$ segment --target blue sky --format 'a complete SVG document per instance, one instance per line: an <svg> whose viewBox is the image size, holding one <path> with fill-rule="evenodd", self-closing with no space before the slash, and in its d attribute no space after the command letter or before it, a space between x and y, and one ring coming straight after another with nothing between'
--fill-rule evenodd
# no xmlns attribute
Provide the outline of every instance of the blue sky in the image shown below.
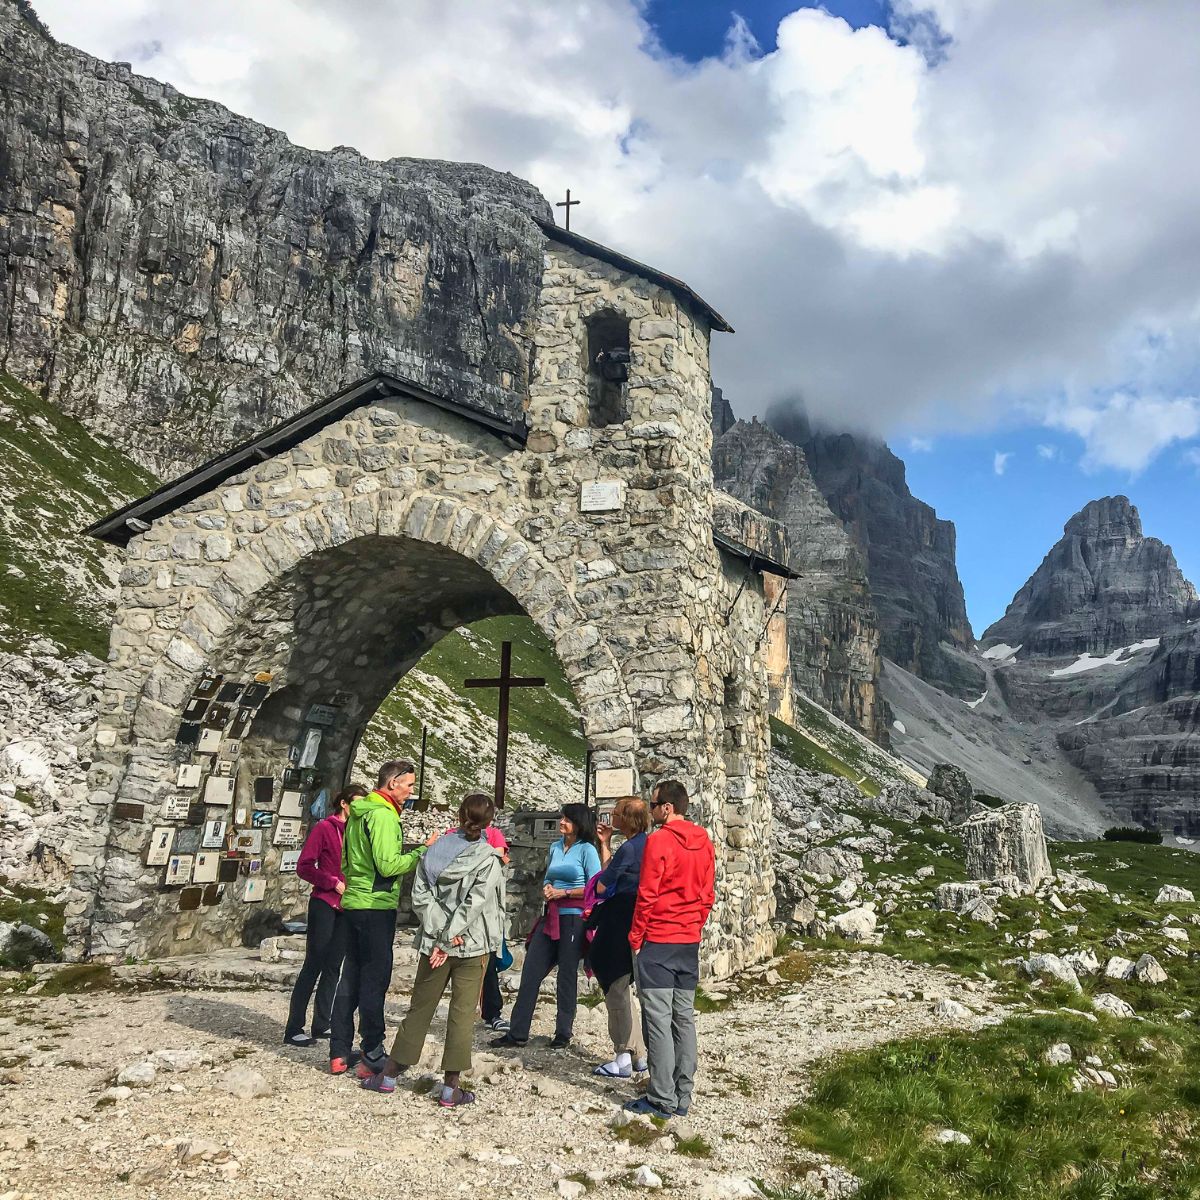
<svg viewBox="0 0 1200 1200"><path fill-rule="evenodd" d="M1184 153L1200 126L1200 4L1193 0L836 0L821 8L795 0L591 0L584 6L553 0L440 0L347 4L342 0L208 0L200 6L169 0L36 0L56 38L259 120L316 150L346 144L375 159L406 156L477 162L519 175L556 200L568 185L579 200L572 228L688 281L739 330L713 341L712 371L739 415L763 414L779 402L800 401L820 424L883 436L907 462L912 490L957 524L960 571L976 631L993 621L1057 538L1065 521L1089 499L1123 491L1141 509L1146 532L1172 544L1187 575L1200 578L1200 531L1193 519L1200 477L1200 155Z"/></svg>

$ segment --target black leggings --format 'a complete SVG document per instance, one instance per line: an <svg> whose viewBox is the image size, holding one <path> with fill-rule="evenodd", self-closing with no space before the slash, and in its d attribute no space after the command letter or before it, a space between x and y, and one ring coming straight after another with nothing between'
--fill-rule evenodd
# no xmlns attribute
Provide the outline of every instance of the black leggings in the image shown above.
<svg viewBox="0 0 1200 1200"><path fill-rule="evenodd" d="M346 1058L350 1053L354 1038L354 1013L358 1011L360 1044L364 1058L373 1061L382 1060L385 1029L384 1006L386 993L391 979L397 910L392 908L385 910L343 910L341 921L346 925L346 953L332 1013L330 1058Z"/></svg>
<svg viewBox="0 0 1200 1200"><path fill-rule="evenodd" d="M285 1038L301 1033L305 1026L308 1006L315 986L316 998L312 1030L314 1037L327 1033L330 1027L332 1008L345 951L345 927L338 910L314 896L309 900L305 960L293 988Z"/></svg>
<svg viewBox="0 0 1200 1200"><path fill-rule="evenodd" d="M511 1017L510 1037L518 1041L527 1041L540 985L551 970L557 968L557 1003L555 1038L568 1041L572 1035L578 997L578 970L583 948L583 921L581 915L560 915L560 938L555 941L546 936L540 925L527 947L518 995Z"/></svg>

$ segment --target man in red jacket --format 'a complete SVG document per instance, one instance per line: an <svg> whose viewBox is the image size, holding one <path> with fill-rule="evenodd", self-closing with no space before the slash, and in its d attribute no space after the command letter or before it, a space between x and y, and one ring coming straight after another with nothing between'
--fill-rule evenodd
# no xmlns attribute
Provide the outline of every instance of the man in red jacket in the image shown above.
<svg viewBox="0 0 1200 1200"><path fill-rule="evenodd" d="M628 1110L661 1117L685 1116L690 1106L697 1059L694 1001L699 975L699 947L702 929L714 902L715 855L712 842L704 829L685 819L690 802L684 784L670 779L656 786L651 805L651 817L657 828L646 841L629 942L634 951L650 1071L648 1094L626 1104Z"/></svg>

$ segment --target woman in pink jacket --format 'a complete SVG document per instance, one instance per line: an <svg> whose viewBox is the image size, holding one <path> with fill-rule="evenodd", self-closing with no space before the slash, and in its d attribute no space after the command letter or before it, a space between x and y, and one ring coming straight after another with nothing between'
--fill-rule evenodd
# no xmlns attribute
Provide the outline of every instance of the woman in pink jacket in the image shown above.
<svg viewBox="0 0 1200 1200"><path fill-rule="evenodd" d="M294 986L284 1038L285 1045L310 1047L329 1033L331 1011L345 951L343 923L340 919L341 899L345 886L342 870L342 848L346 816L352 799L368 794L362 786L351 786L336 794L333 812L311 829L297 864L297 875L313 886L308 911L305 960ZM315 985L316 1001L311 1036L304 1031L308 1007Z"/></svg>

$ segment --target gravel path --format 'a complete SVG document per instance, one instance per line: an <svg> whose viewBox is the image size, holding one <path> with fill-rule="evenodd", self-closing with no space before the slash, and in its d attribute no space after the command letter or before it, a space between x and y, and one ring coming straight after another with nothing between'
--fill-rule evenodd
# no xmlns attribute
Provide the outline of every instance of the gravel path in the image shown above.
<svg viewBox="0 0 1200 1200"><path fill-rule="evenodd" d="M380 1098L323 1072L325 1050L299 1051L280 1044L287 993L269 990L113 993L52 998L0 996L0 1200L72 1196L84 1188L90 1200L138 1195L160 1200L190 1200L196 1196L385 1198L436 1195L555 1197L581 1194L571 1181L589 1173L609 1191L647 1163L679 1195L720 1198L738 1195L737 1176L781 1185L795 1179L795 1162L778 1118L801 1093L810 1063L839 1051L946 1026L972 1027L996 1018L1000 1009L954 974L863 953L819 956L804 983L788 982L790 961L745 986L723 1011L700 1015L701 1064L693 1110L681 1134L703 1138L713 1150L710 1158L687 1157L669 1135L634 1146L609 1124L634 1087L591 1077L590 1066L605 1057L603 1010L580 1009L575 1050L556 1053L544 1047L553 1020L550 1003L539 1005L532 1046L518 1057L476 1053L477 1106L462 1111L440 1111L429 1097L427 1081ZM120 1070L146 1060L157 1063L151 1081L98 1104ZM435 1023L418 1075L436 1067L441 1024ZM948 1018L937 1011L940 998L958 1000L972 1011ZM389 996L389 1031L406 1009L404 995Z"/></svg>

